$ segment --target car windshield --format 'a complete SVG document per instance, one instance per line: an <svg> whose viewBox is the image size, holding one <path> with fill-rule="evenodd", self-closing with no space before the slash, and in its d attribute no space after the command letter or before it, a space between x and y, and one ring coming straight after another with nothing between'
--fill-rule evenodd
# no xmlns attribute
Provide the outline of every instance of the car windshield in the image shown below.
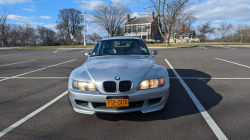
<svg viewBox="0 0 250 140"><path fill-rule="evenodd" d="M92 53L92 56L111 55L150 55L150 54L145 44L141 40L135 39L123 39L119 40L105 40L98 42L94 49Z"/></svg>

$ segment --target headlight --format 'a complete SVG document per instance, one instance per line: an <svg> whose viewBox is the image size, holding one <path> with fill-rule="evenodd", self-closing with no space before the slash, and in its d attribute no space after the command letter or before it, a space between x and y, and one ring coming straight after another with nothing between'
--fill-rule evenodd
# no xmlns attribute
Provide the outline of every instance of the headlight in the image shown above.
<svg viewBox="0 0 250 140"><path fill-rule="evenodd" d="M73 83L72 84L74 89L86 91L98 91L94 83L90 82L78 81L73 81Z"/></svg>
<svg viewBox="0 0 250 140"><path fill-rule="evenodd" d="M156 79L146 80L142 81L138 89L138 90L142 90L156 88L164 86L165 83L164 78L158 78L160 79Z"/></svg>

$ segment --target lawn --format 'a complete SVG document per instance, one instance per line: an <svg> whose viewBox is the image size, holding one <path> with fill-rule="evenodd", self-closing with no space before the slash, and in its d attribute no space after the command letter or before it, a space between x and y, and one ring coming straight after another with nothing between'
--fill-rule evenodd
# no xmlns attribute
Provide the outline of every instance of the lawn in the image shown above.
<svg viewBox="0 0 250 140"><path fill-rule="evenodd" d="M172 45L169 47L187 47L191 46L208 45L250 45L250 43L246 43L232 42L222 42L224 43L220 42L203 42L201 43L179 43L175 44L173 43L169 44ZM72 46L40 46L26 47L22 47L18 49L51 49L68 48L94 48L95 45L85 45L87 46L79 45L76 45ZM166 45L166 43L156 43L152 44L147 44L148 47L165 47Z"/></svg>
<svg viewBox="0 0 250 140"><path fill-rule="evenodd" d="M79 45L76 45L72 46L40 46L26 47L22 47L18 49L52 49L67 48L94 48L95 45L85 45L87 46Z"/></svg>
<svg viewBox="0 0 250 140"><path fill-rule="evenodd" d="M246 43L232 42L204 42L200 43L175 43L177 44L172 43L170 44L172 48L173 47L187 47L192 46L207 45L250 45L250 43ZM165 47L166 45L166 43L157 43L153 44L147 44L148 47Z"/></svg>

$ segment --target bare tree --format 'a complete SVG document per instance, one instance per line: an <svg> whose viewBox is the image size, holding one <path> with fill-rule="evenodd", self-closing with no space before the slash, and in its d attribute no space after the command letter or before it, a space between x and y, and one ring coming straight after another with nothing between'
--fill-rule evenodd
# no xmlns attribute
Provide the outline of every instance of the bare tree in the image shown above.
<svg viewBox="0 0 250 140"><path fill-rule="evenodd" d="M8 9L4 8L3 7L3 11L4 12L0 13L0 39L2 43L2 47L4 47L4 44L7 43L6 33L6 29L8 17L9 17L11 13Z"/></svg>
<svg viewBox="0 0 250 140"><path fill-rule="evenodd" d="M96 44L98 41L102 39L102 37L96 33L95 32L91 34L90 34L87 36L89 40L90 40Z"/></svg>
<svg viewBox="0 0 250 140"><path fill-rule="evenodd" d="M93 12L91 13L92 19L91 17L90 23L92 23L96 24L103 29L108 29L108 32L110 36L114 36L114 35L125 21L126 21L126 15L130 14L130 10L125 4L114 1L110 1L112 2L103 2L96 6L95 5Z"/></svg>
<svg viewBox="0 0 250 140"><path fill-rule="evenodd" d="M200 23L200 25L198 25L197 29L200 33L202 36L203 41L206 37L206 34L211 33L213 33L214 29L211 25L211 22L206 22L204 23Z"/></svg>
<svg viewBox="0 0 250 140"><path fill-rule="evenodd" d="M83 28L80 24L82 20L82 17L80 16L82 13L82 12L73 8L69 8L71 9L64 9L60 10L57 21L56 22L57 26L56 27L57 29L63 31L67 33L67 37L69 41L70 39L70 34L73 34L71 35L76 36L81 33L81 31ZM63 33L62 31L61 33Z"/></svg>
<svg viewBox="0 0 250 140"><path fill-rule="evenodd" d="M68 38L67 32L64 30L61 29L57 30L57 36L59 41L62 42L63 45L65 45L67 41L67 36Z"/></svg>
<svg viewBox="0 0 250 140"><path fill-rule="evenodd" d="M23 25L19 25L18 28L19 26L19 37L21 44L21 46L26 46L24 45L28 46L33 43L34 43L34 38L35 40L36 36L35 28L31 25L27 23Z"/></svg>
<svg viewBox="0 0 250 140"><path fill-rule="evenodd" d="M191 10L189 11L181 12L178 16L175 23L173 23L172 30L171 32L173 36L176 32L176 36L178 36L180 33L185 32L189 32L192 27L193 24L196 20L197 19L194 14L195 14L195 11ZM185 26L184 31L183 29L183 25Z"/></svg>
<svg viewBox="0 0 250 140"><path fill-rule="evenodd" d="M224 42L224 38L227 36L232 32L233 26L231 23L224 22L222 23L217 27L214 27L213 29L213 33L216 38L218 39L220 38L222 42Z"/></svg>
<svg viewBox="0 0 250 140"><path fill-rule="evenodd" d="M78 34L76 38L75 39L78 43L80 46L81 41L84 41L84 36L82 34Z"/></svg>
<svg viewBox="0 0 250 140"><path fill-rule="evenodd" d="M247 24L238 24L235 29L236 29L237 34L240 36L240 43L242 43L242 38L247 35L250 34L250 26Z"/></svg>
<svg viewBox="0 0 250 140"><path fill-rule="evenodd" d="M42 44L42 45L46 46L53 45L56 39L56 33L54 31L43 26L39 26L38 24L37 29L38 37Z"/></svg>
<svg viewBox="0 0 250 140"><path fill-rule="evenodd" d="M11 46L17 46L17 42L19 38L18 39L19 35L17 34L19 34L18 30L18 26L16 25L8 25L7 28L7 38L8 42L7 40L8 44L6 45Z"/></svg>
<svg viewBox="0 0 250 140"><path fill-rule="evenodd" d="M157 24L161 35L166 41L166 45L167 47L170 46L170 37L172 30L172 28L178 17L180 13L188 9L188 7L192 5L195 0L191 2L191 0L149 0L150 6L146 9L149 9L157 13L158 24L157 22ZM165 37L163 33L162 34L162 29L166 31L167 32L167 36ZM163 23L163 27L161 27L162 25Z"/></svg>

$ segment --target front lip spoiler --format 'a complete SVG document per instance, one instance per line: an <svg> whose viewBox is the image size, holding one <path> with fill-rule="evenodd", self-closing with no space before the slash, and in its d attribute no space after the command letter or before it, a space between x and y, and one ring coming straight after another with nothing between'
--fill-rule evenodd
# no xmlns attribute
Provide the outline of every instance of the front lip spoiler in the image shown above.
<svg viewBox="0 0 250 140"><path fill-rule="evenodd" d="M74 108L73 108L75 112L81 113L84 114L93 115L97 112L93 111L85 110L81 109L81 110Z"/></svg>
<svg viewBox="0 0 250 140"><path fill-rule="evenodd" d="M168 90L166 97L164 98L158 103L151 106L147 106L147 107L145 106L141 108L134 109L121 111L108 111L96 110L92 110L85 108L82 107L75 104L73 108L75 112L84 114L93 115L97 113L101 113L114 114L122 114L136 112L142 111L140 112L144 113L148 113L158 111L164 108L166 104L169 97L170 90L169 92Z"/></svg>
<svg viewBox="0 0 250 140"><path fill-rule="evenodd" d="M142 113L148 113L158 111L164 108L164 106L160 106L160 107L153 108L141 110ZM93 115L97 113L98 113L98 112L86 110L80 110L73 108L75 112L77 112L83 114ZM102 113L110 113L117 114L120 113L118 114L125 113L131 113L129 112L99 112ZM137 110L133 111L130 112L136 112Z"/></svg>

